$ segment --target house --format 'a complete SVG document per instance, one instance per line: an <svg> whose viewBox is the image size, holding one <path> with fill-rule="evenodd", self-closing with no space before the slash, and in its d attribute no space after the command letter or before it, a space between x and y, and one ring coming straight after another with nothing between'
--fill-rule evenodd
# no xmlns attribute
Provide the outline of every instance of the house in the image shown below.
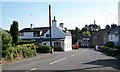
<svg viewBox="0 0 120 72"><path fill-rule="evenodd" d="M110 29L106 34L106 42L114 42L115 47L116 46L120 46L120 26L116 26L116 27Z"/></svg>
<svg viewBox="0 0 120 72"><path fill-rule="evenodd" d="M91 37L89 36L81 35L79 39L78 38L79 46L82 47L90 47L91 46L90 41L91 43Z"/></svg>
<svg viewBox="0 0 120 72"><path fill-rule="evenodd" d="M65 30L64 31L63 24L64 23L60 23L60 24L57 28L57 19L56 21L55 16L53 21L52 19L52 26L51 30L52 34L52 45L55 51L56 50L61 50L65 51L72 50L72 40L71 33L69 31ZM46 45L50 45L50 38L49 34L50 28L48 27L44 27L32 28L32 26L31 24L31 28L25 28L19 31L20 33L19 39L25 40L29 40L41 43Z"/></svg>
<svg viewBox="0 0 120 72"><path fill-rule="evenodd" d="M100 30L95 34L91 37L92 43L91 42L92 46L94 46L104 44L106 40L107 39L105 35L109 30L110 29L102 29Z"/></svg>

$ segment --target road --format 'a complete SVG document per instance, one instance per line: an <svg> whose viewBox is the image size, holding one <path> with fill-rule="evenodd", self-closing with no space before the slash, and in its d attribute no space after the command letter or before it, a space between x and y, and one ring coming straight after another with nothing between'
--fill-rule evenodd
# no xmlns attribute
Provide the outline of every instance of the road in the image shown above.
<svg viewBox="0 0 120 72"><path fill-rule="evenodd" d="M55 52L52 54L38 54L37 56L33 58L20 61L9 64L6 64L2 65L3 72L6 70L23 70L23 72L31 72L37 70L35 71L40 70L59 70L63 71L61 70L71 71L88 70L119 70L120 66L120 65L119 61L112 57L104 55L104 54L99 52L92 49L86 48L80 48L80 49L64 52Z"/></svg>

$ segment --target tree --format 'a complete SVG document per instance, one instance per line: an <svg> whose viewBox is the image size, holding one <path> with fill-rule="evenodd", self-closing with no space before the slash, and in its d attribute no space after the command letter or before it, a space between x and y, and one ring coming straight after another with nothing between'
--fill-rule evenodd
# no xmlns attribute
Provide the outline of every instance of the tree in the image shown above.
<svg viewBox="0 0 120 72"><path fill-rule="evenodd" d="M19 42L18 41L18 34L19 36L18 27L18 22L17 21L13 21L13 23L10 28L10 33L12 37L13 43Z"/></svg>
<svg viewBox="0 0 120 72"><path fill-rule="evenodd" d="M113 24L115 23L111 24L111 28L113 28L117 27L117 24Z"/></svg>
<svg viewBox="0 0 120 72"><path fill-rule="evenodd" d="M110 25L106 25L105 28L106 29L110 29Z"/></svg>

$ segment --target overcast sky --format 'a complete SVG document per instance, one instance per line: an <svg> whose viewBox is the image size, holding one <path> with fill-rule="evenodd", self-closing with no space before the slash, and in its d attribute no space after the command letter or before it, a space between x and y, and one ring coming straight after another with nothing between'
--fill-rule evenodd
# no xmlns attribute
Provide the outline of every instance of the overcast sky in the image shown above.
<svg viewBox="0 0 120 72"><path fill-rule="evenodd" d="M118 17L117 19L118 13L118 1L120 0L81 0L77 1L73 0L65 0L67 1L55 0L54 1L46 0L26 0L22 1L22 0L2 0L2 3L0 3L0 13L2 17L0 17L1 27L8 30L10 29L10 26L14 20L18 21L19 25L19 30L25 28L29 28L31 23L32 25L33 23L33 27L44 27L49 26L48 15L48 5L51 4L52 14L52 20L54 15L55 17L56 15L57 24L58 26L60 22L64 23L64 27L67 27L69 29L75 29L75 27L82 28L83 28L85 24L92 24L94 21L95 20L97 24L101 26L101 28L104 28L106 24L117 23Z"/></svg>

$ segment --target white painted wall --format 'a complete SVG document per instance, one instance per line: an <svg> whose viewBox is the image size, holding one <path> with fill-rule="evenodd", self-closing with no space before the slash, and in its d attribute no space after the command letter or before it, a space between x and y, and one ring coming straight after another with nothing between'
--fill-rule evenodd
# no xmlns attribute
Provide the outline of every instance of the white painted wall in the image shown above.
<svg viewBox="0 0 120 72"><path fill-rule="evenodd" d="M67 51L72 50L72 37L70 36L66 36L65 40L64 41L64 51Z"/></svg>
<svg viewBox="0 0 120 72"><path fill-rule="evenodd" d="M26 39L33 38L33 32L25 32L24 31L23 36L19 36L20 39Z"/></svg>
<svg viewBox="0 0 120 72"><path fill-rule="evenodd" d="M117 44L119 37L120 36L110 35L109 34L108 41L110 41L114 42L115 45L117 45Z"/></svg>
<svg viewBox="0 0 120 72"><path fill-rule="evenodd" d="M109 35L109 41L118 42L118 36L113 35Z"/></svg>
<svg viewBox="0 0 120 72"><path fill-rule="evenodd" d="M57 27L52 27L51 31L52 33L52 38L65 38L65 36L66 36L64 32ZM49 30L44 34L45 35L40 38L46 38L46 34L49 34Z"/></svg>

